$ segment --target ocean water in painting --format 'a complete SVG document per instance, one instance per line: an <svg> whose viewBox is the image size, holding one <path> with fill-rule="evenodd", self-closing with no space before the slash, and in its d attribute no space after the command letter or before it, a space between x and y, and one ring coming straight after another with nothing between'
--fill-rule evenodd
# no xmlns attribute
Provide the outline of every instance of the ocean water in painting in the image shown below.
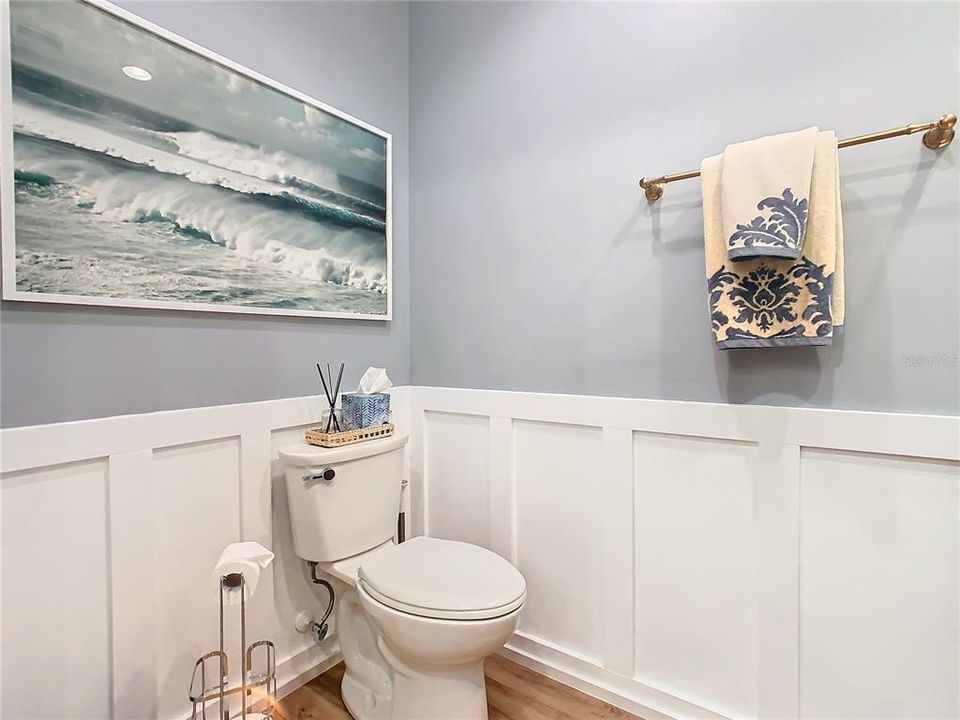
<svg viewBox="0 0 960 720"><path fill-rule="evenodd" d="M88 5L72 2L12 2L11 24L17 289L24 292L384 315L387 306L386 181L386 142L381 136L204 59ZM122 68L145 69L151 80L134 80Z"/></svg>

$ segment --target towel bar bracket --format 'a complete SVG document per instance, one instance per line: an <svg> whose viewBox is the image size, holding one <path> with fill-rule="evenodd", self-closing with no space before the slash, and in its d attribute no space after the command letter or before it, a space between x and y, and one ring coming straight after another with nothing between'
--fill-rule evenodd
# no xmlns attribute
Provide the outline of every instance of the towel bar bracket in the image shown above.
<svg viewBox="0 0 960 720"><path fill-rule="evenodd" d="M957 116L951 113L943 116L937 120L926 123L915 124L846 139L838 142L838 148L844 148L916 133L923 132L922 141L924 146L930 149L939 150L948 146L954 138ZM699 177L700 171L690 171L652 178L642 177L638 184L643 190L648 201L653 202L659 199L663 194L663 186L668 183Z"/></svg>
<svg viewBox="0 0 960 720"><path fill-rule="evenodd" d="M955 135L955 127L957 120L956 114L949 114L940 118L931 128L926 131L922 137L923 144L930 149L942 149L949 145L952 141Z"/></svg>

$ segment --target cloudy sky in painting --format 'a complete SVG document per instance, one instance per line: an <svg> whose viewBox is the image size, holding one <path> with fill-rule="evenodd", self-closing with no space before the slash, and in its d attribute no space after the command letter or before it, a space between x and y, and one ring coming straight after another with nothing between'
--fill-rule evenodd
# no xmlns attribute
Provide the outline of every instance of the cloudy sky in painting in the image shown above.
<svg viewBox="0 0 960 720"><path fill-rule="evenodd" d="M145 32L91 6L74 1L13 1L11 38L13 53L18 62L207 130L254 145L284 151L317 162L331 171L386 190L385 141L382 137L293 98ZM152 82L134 82L120 72L124 65L135 65L147 69L153 76Z"/></svg>

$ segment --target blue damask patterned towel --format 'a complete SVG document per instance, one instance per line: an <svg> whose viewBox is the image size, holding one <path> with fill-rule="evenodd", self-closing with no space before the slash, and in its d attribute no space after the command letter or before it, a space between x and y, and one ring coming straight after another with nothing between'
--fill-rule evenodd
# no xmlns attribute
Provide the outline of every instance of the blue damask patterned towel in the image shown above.
<svg viewBox="0 0 960 720"><path fill-rule="evenodd" d="M715 341L719 349L816 345L831 345L834 330L844 322L843 247L836 137L832 131L817 134L805 244L799 257L762 257L730 261L727 254L727 238L723 227L722 182L725 167L722 155L705 159L701 166L704 218L706 269L710 318Z"/></svg>
<svg viewBox="0 0 960 720"><path fill-rule="evenodd" d="M817 132L817 127L801 131L780 134L728 146L723 153L721 191L723 230L727 245L727 253L730 261L759 257L800 258L805 238Z"/></svg>

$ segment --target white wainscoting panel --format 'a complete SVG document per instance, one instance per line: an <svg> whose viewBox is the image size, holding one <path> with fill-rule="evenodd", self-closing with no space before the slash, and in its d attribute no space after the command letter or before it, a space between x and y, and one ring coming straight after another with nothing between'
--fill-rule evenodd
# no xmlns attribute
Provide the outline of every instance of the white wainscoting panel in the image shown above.
<svg viewBox="0 0 960 720"><path fill-rule="evenodd" d="M408 505L412 530L483 544L515 562L527 578L529 598L518 631L503 652L513 659L652 720L875 720L960 718L960 418L432 388L395 388L395 421L411 434ZM277 642L281 695L338 659L335 637L319 645L291 628L297 612L322 612L326 599L293 551L278 447L301 439L304 426L317 422L324 403L314 397L0 430L2 717L185 719L187 683L195 655L215 644L216 614L210 570L224 544L245 538L266 543L278 554L250 605L250 632Z"/></svg>
<svg viewBox="0 0 960 720"><path fill-rule="evenodd" d="M240 538L239 443L237 437L155 450L153 458L153 508L141 508L142 522L140 531L154 534L154 570L158 671L158 713L160 717L175 717L183 710L184 687L189 687L194 660L218 644L216 586L212 570L223 547ZM238 632L227 635L227 651L231 657L239 657ZM122 545L127 538L114 536L111 542ZM239 663L233 663L232 676L236 677Z"/></svg>
<svg viewBox="0 0 960 720"><path fill-rule="evenodd" d="M800 566L801 660L801 707L804 718L947 718L960 717L960 647L958 641L960 566L957 537L960 532L960 487L957 463L941 461L806 449L801 455L801 561Z"/></svg>
<svg viewBox="0 0 960 720"><path fill-rule="evenodd" d="M477 543L486 513L490 547L516 563L527 579L528 597L518 632L503 651L510 658L649 719L923 720L960 717L958 650L960 646L960 418L419 387L410 394L412 489L433 501L415 505L414 527Z"/></svg>
<svg viewBox="0 0 960 720"><path fill-rule="evenodd" d="M489 421L486 417L446 413L428 412L423 426L427 465L432 476L443 479L429 486L426 505L430 508L428 533L438 538L456 539L490 548L490 485L489 481L490 441Z"/></svg>
<svg viewBox="0 0 960 720"><path fill-rule="evenodd" d="M2 611L3 717L82 719L107 717L110 713L110 637L106 517L107 461L98 459L6 474L2 479Z"/></svg>
<svg viewBox="0 0 960 720"><path fill-rule="evenodd" d="M318 645L310 636L296 633L292 622L302 610L320 615L328 600L323 589L311 585L304 563L294 554L277 447L302 440L303 428L318 422L324 404L317 396L110 418L0 431L0 494L2 678L0 716L12 718L183 720L191 715L187 695L194 662L200 654L216 647L218 610L213 566L225 544L254 539L274 549L276 563L261 574L258 590L247 606L248 641L265 638L275 641L281 695L302 684L337 660L339 651L334 635ZM227 608L227 639L233 673L239 670L238 608ZM407 427L406 387L392 390L399 411L394 418L402 430Z"/></svg>
<svg viewBox="0 0 960 720"><path fill-rule="evenodd" d="M109 459L109 523L111 567L110 571L113 674L110 679L113 689L113 718L156 718L160 699L158 695L160 626L161 618L158 605L157 576L156 519L154 515L156 483L153 476L153 452L150 448L111 455Z"/></svg>
<svg viewBox="0 0 960 720"><path fill-rule="evenodd" d="M603 434L600 428L565 424L518 421L514 424L514 466L516 493L516 549L517 565L527 581L527 612L521 616L520 630L529 636L547 639L566 652L594 663L602 662L603 636L603 538L600 494L596 489L602 482Z"/></svg>
<svg viewBox="0 0 960 720"><path fill-rule="evenodd" d="M734 716L755 717L756 544L753 529L753 491L757 466L757 445L744 442L635 432L634 436L636 583L636 678L644 683L691 697Z"/></svg>

